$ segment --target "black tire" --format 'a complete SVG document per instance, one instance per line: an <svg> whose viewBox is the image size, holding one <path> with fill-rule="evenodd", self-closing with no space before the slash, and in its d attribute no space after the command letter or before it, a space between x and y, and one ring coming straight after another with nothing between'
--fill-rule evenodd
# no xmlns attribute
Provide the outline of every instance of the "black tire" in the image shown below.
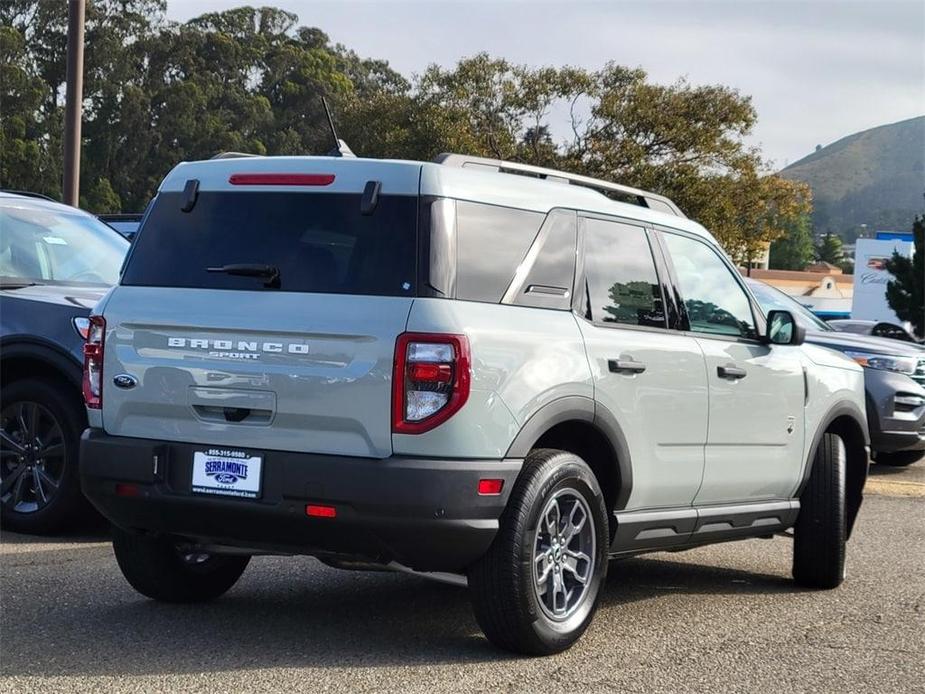
<svg viewBox="0 0 925 694"><path fill-rule="evenodd" d="M226 555L210 555L199 553L185 554L174 539L162 536L149 536L132 533L113 527L113 547L117 562L124 576L134 589L143 595L158 601L174 603L189 603L209 601L223 595L237 582L250 560L250 556Z"/></svg>
<svg viewBox="0 0 925 694"><path fill-rule="evenodd" d="M56 533L89 515L91 507L81 494L78 471L79 438L86 425L85 410L76 389L53 382L25 377L5 385L0 393L0 427L3 431L3 456L0 462L0 517L5 528L25 533L40 534ZM54 453L38 458L39 448ZM34 428L30 430L30 421L36 421ZM24 453L23 445L32 446Z"/></svg>
<svg viewBox="0 0 925 694"><path fill-rule="evenodd" d="M925 458L925 451L920 450L918 451L899 451L887 453L883 452L876 453L875 462L879 465L902 467L907 466L917 462Z"/></svg>
<svg viewBox="0 0 925 694"><path fill-rule="evenodd" d="M568 648L580 637L592 620L600 598L608 564L609 535L605 502L596 478L586 463L574 454L557 450L536 450L528 456L500 520L499 532L487 553L468 570L469 592L477 621L488 639L498 647L521 654L544 655L560 652ZM563 589L567 609L559 620L549 615L550 582L545 580L547 595L541 598L534 586L536 565L541 562L547 574L569 551L559 553L555 561L546 562L545 556L553 557L551 547L535 555L537 545L543 546L540 534L552 525L540 526L543 510L555 500L557 517L561 518L559 499L566 510L578 508L593 521L586 529L586 521L576 522L583 529L564 544L566 550L578 548L594 549L584 553L590 561L572 561L586 572L584 587L575 597L573 606ZM552 599L559 594L558 588L565 585L568 568L573 592L577 587L575 570L558 563ZM557 524L562 538L569 527ZM576 515L569 515L568 520L573 521Z"/></svg>
<svg viewBox="0 0 925 694"><path fill-rule="evenodd" d="M840 437L826 432L820 442L814 460L809 481L800 498L800 510L794 530L793 578L801 586L818 589L831 589L840 585L845 576L847 526L846 501L846 456L844 444Z"/></svg>

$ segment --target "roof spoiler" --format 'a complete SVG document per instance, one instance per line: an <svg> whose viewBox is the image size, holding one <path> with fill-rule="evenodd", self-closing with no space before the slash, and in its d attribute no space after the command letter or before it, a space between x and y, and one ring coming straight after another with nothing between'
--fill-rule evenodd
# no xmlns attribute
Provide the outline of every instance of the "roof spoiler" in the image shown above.
<svg viewBox="0 0 925 694"><path fill-rule="evenodd" d="M214 155L209 159L214 160L227 159L244 158L249 158L261 156L254 154L230 151L228 152L221 152Z"/></svg>
<svg viewBox="0 0 925 694"><path fill-rule="evenodd" d="M447 166L488 170L502 173L526 176L554 182L581 186L595 190L609 197L613 194L630 199L638 205L680 217L687 217L674 202L667 197L643 190L603 180L515 162L451 153L442 153L435 158L433 162Z"/></svg>

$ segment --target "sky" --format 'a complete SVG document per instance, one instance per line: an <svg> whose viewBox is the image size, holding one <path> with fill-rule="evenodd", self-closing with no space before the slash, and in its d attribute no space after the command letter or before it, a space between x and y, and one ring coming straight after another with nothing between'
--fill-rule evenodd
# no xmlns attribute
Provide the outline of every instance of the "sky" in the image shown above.
<svg viewBox="0 0 925 694"><path fill-rule="evenodd" d="M646 70L654 82L671 83L684 76L693 84L724 84L752 97L759 120L748 142L758 146L776 170L811 153L817 144L826 145L855 132L925 114L925 0L802 0L623 0L607 2L532 1L442 2L267 0L168 0L167 18L183 21L203 13L249 4L277 6L299 15L300 25L315 26L364 57L385 59L406 77L420 72L430 63L451 67L461 58L483 51L531 66L574 65L596 70L609 61Z"/></svg>

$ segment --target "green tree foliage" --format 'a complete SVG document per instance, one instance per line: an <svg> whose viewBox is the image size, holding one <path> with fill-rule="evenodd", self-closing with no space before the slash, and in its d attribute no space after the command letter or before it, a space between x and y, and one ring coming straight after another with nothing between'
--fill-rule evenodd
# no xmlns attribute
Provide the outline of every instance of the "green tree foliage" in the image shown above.
<svg viewBox="0 0 925 694"><path fill-rule="evenodd" d="M839 266L844 262L843 246L841 238L832 234L825 234L815 248L816 256L817 260Z"/></svg>
<svg viewBox="0 0 925 694"><path fill-rule="evenodd" d="M749 98L728 87L652 83L644 71L611 64L596 72L572 67L528 67L482 53L447 68L433 65L409 81L380 60L363 58L345 46L332 44L321 29L299 26L296 15L271 7L243 7L203 15L182 24L165 20L163 0L89 0L87 14L85 101L82 179L85 203L98 212L118 204L126 211L142 210L166 172L179 161L206 158L220 151L236 150L262 154L317 154L327 152L332 144L319 97L329 97L341 135L360 156L428 159L445 150L522 161L608 179L666 194L710 229L738 261L747 261L810 210L808 188L768 174L758 151L743 145L757 118ZM0 185L59 194L67 3L4 0L0 5L2 152ZM555 132L558 120L566 126L567 134Z"/></svg>
<svg viewBox="0 0 925 694"><path fill-rule="evenodd" d="M888 283L886 292L888 303L900 319L911 323L916 334L921 337L925 336L925 217L918 217L913 224L914 250L912 259L894 252L892 258L887 261L886 268L895 278Z"/></svg>
<svg viewBox="0 0 925 694"><path fill-rule="evenodd" d="M770 249L769 267L773 269L792 270L802 270L813 261L815 252L809 215L802 215L785 225L785 231L784 235L772 243Z"/></svg>

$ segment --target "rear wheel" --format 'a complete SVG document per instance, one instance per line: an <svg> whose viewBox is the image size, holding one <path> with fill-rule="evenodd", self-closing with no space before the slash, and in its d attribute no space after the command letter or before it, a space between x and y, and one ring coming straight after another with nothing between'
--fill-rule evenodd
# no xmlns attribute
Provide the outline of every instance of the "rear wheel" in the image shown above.
<svg viewBox="0 0 925 694"><path fill-rule="evenodd" d="M53 533L59 531L81 514L89 511L89 504L82 498L77 468L80 434L85 424L85 414L76 393L64 386L26 377L3 387L0 408L0 510L4 527L26 533Z"/></svg>
<svg viewBox="0 0 925 694"><path fill-rule="evenodd" d="M844 581L847 528L846 501L846 456L844 444L841 438L834 434L826 433L821 440L815 456L809 481L800 498L800 510L794 530L793 577L798 584L811 588L828 589L835 588Z"/></svg>
<svg viewBox="0 0 925 694"><path fill-rule="evenodd" d="M237 581L249 562L250 556L213 555L187 547L170 537L135 534L113 527L113 547L117 562L125 578L136 591L152 599L165 602L183 603L202 602L217 598L229 590Z"/></svg>
<svg viewBox="0 0 925 694"><path fill-rule="evenodd" d="M880 465L901 467L910 465L919 461L925 458L925 451L899 451L887 453L882 452L878 452L875 458L875 462Z"/></svg>
<svg viewBox="0 0 925 694"><path fill-rule="evenodd" d="M608 528L603 495L591 470L581 458L566 452L554 450L537 450L528 456L501 519L499 532L488 552L469 571L470 593L477 621L490 641L501 648L525 654L542 655L563 651L578 639L590 623L596 610L607 568Z"/></svg>

